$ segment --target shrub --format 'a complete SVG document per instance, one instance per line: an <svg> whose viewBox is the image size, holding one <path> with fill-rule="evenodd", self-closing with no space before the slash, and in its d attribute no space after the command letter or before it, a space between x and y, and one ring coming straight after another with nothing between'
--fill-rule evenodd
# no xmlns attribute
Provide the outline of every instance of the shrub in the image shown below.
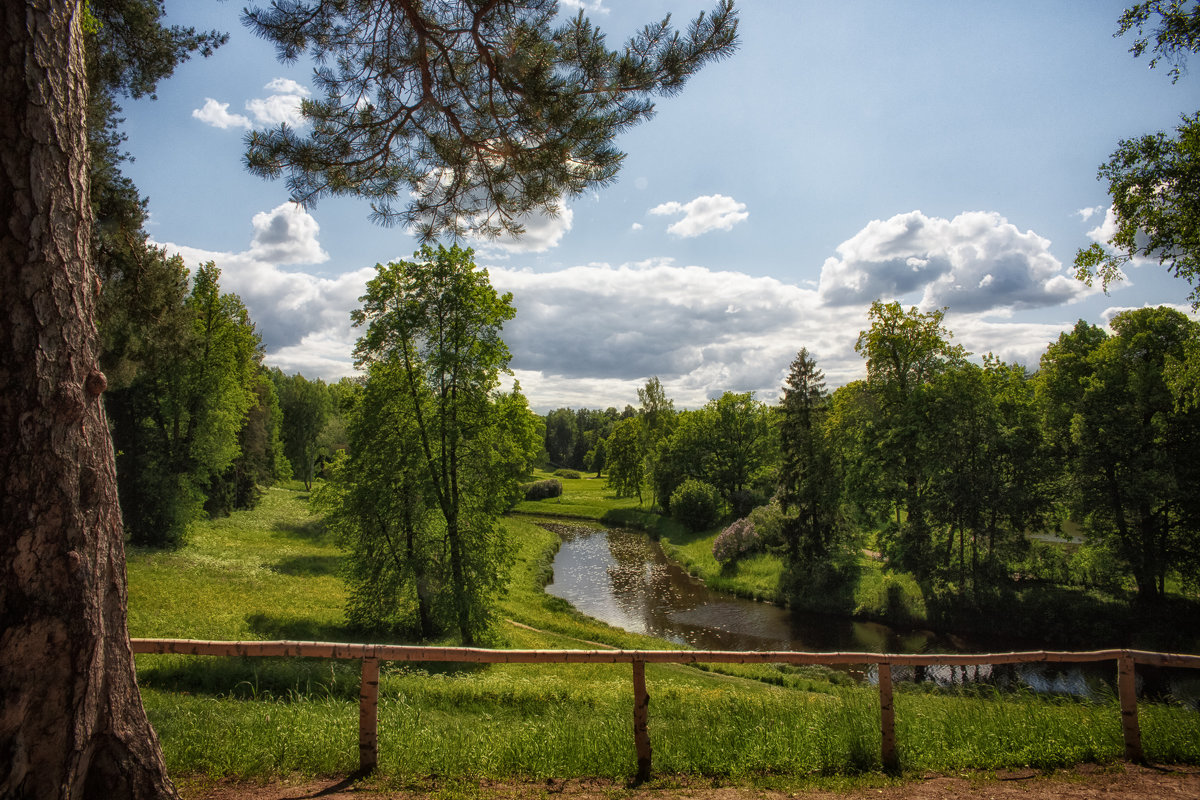
<svg viewBox="0 0 1200 800"><path fill-rule="evenodd" d="M748 518L742 518L729 525L714 539L712 551L714 557L720 564L725 564L757 548L760 543L757 531L753 522Z"/></svg>
<svg viewBox="0 0 1200 800"><path fill-rule="evenodd" d="M698 531L711 527L717 522L720 508L720 497L716 489L708 483L690 478L685 481L670 495L670 507L672 516L691 530Z"/></svg>
<svg viewBox="0 0 1200 800"><path fill-rule="evenodd" d="M1072 583L1088 587L1095 587L1114 594L1122 588L1125 574L1119 559L1111 549L1103 545L1084 544L1070 557L1069 570Z"/></svg>
<svg viewBox="0 0 1200 800"><path fill-rule="evenodd" d="M562 482L556 479L552 478L524 484L519 488L524 492L524 499L534 501L561 496L562 492Z"/></svg>
<svg viewBox="0 0 1200 800"><path fill-rule="evenodd" d="M579 471L571 469L558 469L553 473L556 477L566 479L581 479L582 475Z"/></svg>

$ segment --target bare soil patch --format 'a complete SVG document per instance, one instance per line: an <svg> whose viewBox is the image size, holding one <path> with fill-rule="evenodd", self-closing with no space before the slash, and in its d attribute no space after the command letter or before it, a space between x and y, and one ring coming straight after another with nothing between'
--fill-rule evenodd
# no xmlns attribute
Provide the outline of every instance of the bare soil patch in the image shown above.
<svg viewBox="0 0 1200 800"><path fill-rule="evenodd" d="M1200 797L1200 767L1193 766L1085 765L1047 774L1032 770L947 775L933 774L899 780L884 779L842 790L818 784L779 789L745 785L725 785L693 779L660 778L638 788L610 781L580 780L530 782L440 783L433 781L406 789L384 789L372 780L336 779L283 781L264 784L237 782L181 781L180 792L184 800L424 800L431 798L462 800L794 800L947 800L951 798L978 798L982 800L1022 800L1102 798L1111 800L1196 800ZM780 780L778 786L792 782Z"/></svg>

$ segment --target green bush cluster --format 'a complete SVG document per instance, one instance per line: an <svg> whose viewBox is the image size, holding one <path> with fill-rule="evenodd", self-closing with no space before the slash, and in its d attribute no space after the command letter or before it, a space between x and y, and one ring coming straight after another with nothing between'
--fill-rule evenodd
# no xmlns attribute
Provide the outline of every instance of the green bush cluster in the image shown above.
<svg viewBox="0 0 1200 800"><path fill-rule="evenodd" d="M521 484L520 489L524 495L525 500L533 501L562 496L562 484L560 480L552 478Z"/></svg>
<svg viewBox="0 0 1200 800"><path fill-rule="evenodd" d="M571 469L558 469L553 473L555 477L566 479L580 479L583 477L581 472Z"/></svg>
<svg viewBox="0 0 1200 800"><path fill-rule="evenodd" d="M712 527L718 521L721 504L721 498L716 488L705 482L690 478L682 483L670 496L670 508L672 516L691 530L697 531Z"/></svg>

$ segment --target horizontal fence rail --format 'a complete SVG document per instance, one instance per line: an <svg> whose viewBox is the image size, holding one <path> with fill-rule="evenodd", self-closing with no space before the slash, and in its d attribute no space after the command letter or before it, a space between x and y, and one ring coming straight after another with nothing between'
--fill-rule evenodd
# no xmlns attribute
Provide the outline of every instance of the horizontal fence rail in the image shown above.
<svg viewBox="0 0 1200 800"><path fill-rule="evenodd" d="M671 650L499 650L476 648L286 641L223 641L132 638L133 653L263 657L311 657L361 661L359 732L360 771L369 772L378 762L378 699L380 661L465 663L538 664L579 664L628 663L632 665L634 738L637 757L637 778L644 781L651 773L651 750L647 727L649 696L646 686L645 665L715 663L819 665L861 665L878 667L882 764L893 771L900 766L896 746L891 667L904 665L921 666L941 665L958 666L1033 663L1069 663L1115 661L1126 759L1143 761L1136 697L1136 664L1200 669L1200 656L1125 649L1085 651L1032 651L982 654L895 654L840 652Z"/></svg>

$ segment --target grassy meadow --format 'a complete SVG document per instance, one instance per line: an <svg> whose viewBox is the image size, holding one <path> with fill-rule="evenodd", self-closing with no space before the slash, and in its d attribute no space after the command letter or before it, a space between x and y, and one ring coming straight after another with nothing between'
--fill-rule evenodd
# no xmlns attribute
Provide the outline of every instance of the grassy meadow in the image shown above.
<svg viewBox="0 0 1200 800"><path fill-rule="evenodd" d="M379 780L396 785L512 778L629 778L637 771L632 738L632 695L629 665L382 665ZM132 636L228 639L305 639L363 641L363 635L344 626L338 549L308 510L306 493L296 487L270 489L259 509L195 525L187 545L174 552L129 551L130 625ZM818 776L870 775L879 770L878 696L873 688L851 685L817 668L733 667L718 669L649 664L650 732L658 781L680 774L757 784L799 784ZM235 658L140 655L136 659L143 698L173 774L184 779L268 779L292 775L344 775L357 769L358 663L315 659ZM1086 761L1112 762L1123 755L1118 708L1113 698L1093 702L978 691L960 695L901 688L895 701L900 758L905 771L1055 767ZM522 504L504 523L516 549L508 597L502 602L494 645L513 648L676 647L665 642L621 631L585 617L542 591L558 541L534 516L641 521L670 542L679 531L630 502L609 498L601 480L564 480L564 497ZM1155 761L1200 763L1200 714L1183 707L1142 704L1144 750Z"/></svg>

